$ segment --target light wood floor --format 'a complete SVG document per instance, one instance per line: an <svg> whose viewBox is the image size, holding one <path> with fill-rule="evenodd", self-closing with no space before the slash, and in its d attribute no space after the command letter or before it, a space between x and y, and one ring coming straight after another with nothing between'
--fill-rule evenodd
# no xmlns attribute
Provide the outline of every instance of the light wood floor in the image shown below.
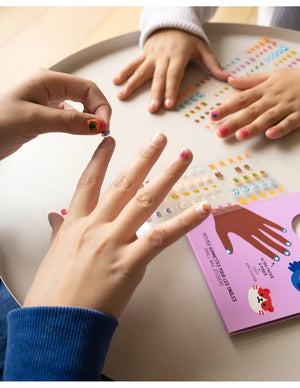
<svg viewBox="0 0 300 388"><path fill-rule="evenodd" d="M103 40L139 29L139 19L143 7L28 7L0 7L0 77L1 93L37 69L42 67L47 68L69 55L79 50ZM217 22L245 23L256 24L257 7L220 7L212 21Z"/></svg>

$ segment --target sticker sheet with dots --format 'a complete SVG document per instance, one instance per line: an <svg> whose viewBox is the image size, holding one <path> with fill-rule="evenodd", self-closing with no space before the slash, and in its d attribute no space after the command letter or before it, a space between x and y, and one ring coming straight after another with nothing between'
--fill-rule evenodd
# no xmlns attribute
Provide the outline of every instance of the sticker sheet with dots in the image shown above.
<svg viewBox="0 0 300 388"><path fill-rule="evenodd" d="M240 92L224 82L219 81L209 75L201 74L195 83L181 91L177 97L177 102L174 109L175 112L180 112L187 119L199 125L206 130L210 130L221 123L216 123L210 119L210 112L218 106L234 97ZM273 39L264 37L255 44L247 48L237 56L223 64L223 68L235 76L243 76L253 74L259 72L265 72L282 68L287 68L300 67L300 53L287 45Z"/></svg>
<svg viewBox="0 0 300 388"><path fill-rule="evenodd" d="M249 153L244 152L229 157L190 166L183 176L175 185L161 204L137 233L139 237L144 234L154 226L164 221L173 217L197 203L205 200L209 202L214 212L218 209L222 209L226 207L230 207L237 204L244 205L250 202L256 201L277 196L287 192L268 170L262 167L251 157Z"/></svg>

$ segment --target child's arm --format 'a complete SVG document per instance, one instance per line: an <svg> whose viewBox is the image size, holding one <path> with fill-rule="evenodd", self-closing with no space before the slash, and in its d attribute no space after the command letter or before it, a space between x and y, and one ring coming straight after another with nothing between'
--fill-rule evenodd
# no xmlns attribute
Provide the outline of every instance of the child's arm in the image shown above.
<svg viewBox="0 0 300 388"><path fill-rule="evenodd" d="M4 376L5 380L95 380L99 378L109 344L117 323L117 319L128 303L135 289L141 281L150 262L157 254L195 227L208 216L210 209L207 203L200 203L171 219L157 226L140 238L136 238L136 232L158 206L192 161L192 153L187 149L183 150L164 168L162 172L141 189L141 185L164 148L167 141L165 135L157 134L143 147L135 158L121 173L99 201L99 194L104 176L116 143L111 137L105 138L99 146L80 179L65 219L55 213L48 215L53 232L49 250L39 268L24 303L24 308L13 311L8 318L9 325L8 344Z"/></svg>
<svg viewBox="0 0 300 388"><path fill-rule="evenodd" d="M114 78L113 82L118 85L126 81L118 95L119 99L126 99L145 82L153 77L148 110L153 113L162 105L167 109L172 109L176 102L178 92L185 68L190 60L200 60L212 75L221 80L226 80L229 73L223 70L211 50L207 42L207 38L202 28L202 24L210 19L214 14L216 7L148 7L143 12L141 19L141 33L140 44L144 51L142 55L127 66Z"/></svg>
<svg viewBox="0 0 300 388"><path fill-rule="evenodd" d="M70 75L62 73L45 70L41 70L28 79L15 89L0 97L0 160L14 152L25 143L42 133L55 131L76 134L87 134L101 133L106 134L108 131L111 112L110 106L106 99L99 89L96 84L88 80ZM64 100L74 100L82 103L84 107L84 113L79 112L65 105Z"/></svg>
<svg viewBox="0 0 300 388"><path fill-rule="evenodd" d="M221 137L226 137L234 133L238 140L245 140L263 132L270 139L276 139L282 137L300 127L300 69L285 69L238 78L230 77L228 79L229 84L239 89L245 90L230 101L222 105L216 110L212 112L212 120L218 120L223 119L228 115L239 111L243 109L240 113L225 121L222 125L217 128L217 134Z"/></svg>

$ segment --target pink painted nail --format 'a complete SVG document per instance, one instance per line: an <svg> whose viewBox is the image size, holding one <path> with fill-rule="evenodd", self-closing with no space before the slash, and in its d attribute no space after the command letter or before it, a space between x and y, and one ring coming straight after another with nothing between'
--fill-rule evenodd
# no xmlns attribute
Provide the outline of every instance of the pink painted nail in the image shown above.
<svg viewBox="0 0 300 388"><path fill-rule="evenodd" d="M247 138L249 134L248 130L246 129L240 129L238 133L242 135L243 138Z"/></svg>
<svg viewBox="0 0 300 388"><path fill-rule="evenodd" d="M189 150L187 149L183 149L179 154L180 158L181 158L186 161L188 160L189 156Z"/></svg>
<svg viewBox="0 0 300 388"><path fill-rule="evenodd" d="M104 136L107 136L110 132L109 128L106 125L104 121L97 119L92 119L88 120L88 130L93 133L100 133Z"/></svg>
<svg viewBox="0 0 300 388"><path fill-rule="evenodd" d="M222 137L226 137L226 136L228 132L228 127L224 125L222 126L221 126L217 128L218 134Z"/></svg>
<svg viewBox="0 0 300 388"><path fill-rule="evenodd" d="M217 118L219 114L217 110L213 110L211 113L211 117L212 119L216 119Z"/></svg>
<svg viewBox="0 0 300 388"><path fill-rule="evenodd" d="M273 137L272 138L277 136L278 133L276 129L274 128L272 128L268 130L267 133L269 136L269 137Z"/></svg>

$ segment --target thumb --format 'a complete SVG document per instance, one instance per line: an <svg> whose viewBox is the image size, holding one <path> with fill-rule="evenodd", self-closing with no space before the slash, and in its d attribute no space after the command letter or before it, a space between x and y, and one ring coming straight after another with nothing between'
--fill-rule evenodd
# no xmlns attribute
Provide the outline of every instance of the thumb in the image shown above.
<svg viewBox="0 0 300 388"><path fill-rule="evenodd" d="M49 213L48 216L48 220L50 225L52 229L52 233L50 245L52 243L56 236L64 220L64 218L60 215L57 213Z"/></svg>
<svg viewBox="0 0 300 388"><path fill-rule="evenodd" d="M81 112L66 106L62 109L38 105L35 108L35 123L36 121L35 130L37 131L37 135L49 132L63 132L71 134L78 134L82 135L97 134L101 133L104 137L110 134L109 125L109 121L102 116Z"/></svg>
<svg viewBox="0 0 300 388"><path fill-rule="evenodd" d="M261 74L256 74L243 77L239 77L229 76L227 80L230 85L238 89L246 89L254 87L265 81L268 77L268 73L259 73Z"/></svg>

